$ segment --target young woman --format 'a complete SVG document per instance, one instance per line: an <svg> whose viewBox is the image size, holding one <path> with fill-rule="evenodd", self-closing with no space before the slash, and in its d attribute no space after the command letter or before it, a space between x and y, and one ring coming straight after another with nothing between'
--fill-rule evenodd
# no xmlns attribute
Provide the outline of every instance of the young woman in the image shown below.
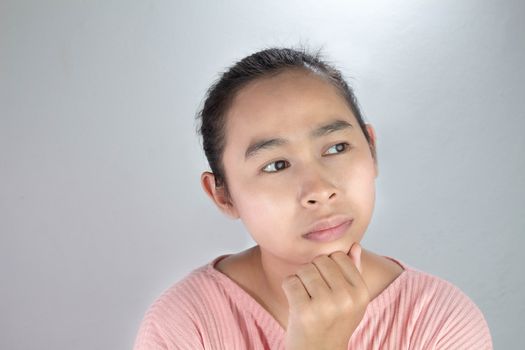
<svg viewBox="0 0 525 350"><path fill-rule="evenodd" d="M338 71L315 54L289 48L270 48L253 54L234 64L209 90L200 115L204 149L212 172L202 173L201 181L204 190L222 212L233 219L240 218L257 245L236 254L223 255L198 268L164 292L146 313L136 340L135 349L397 349L492 349L492 344L488 326L481 312L469 298L449 282L417 270L396 259L379 255L362 248L359 244L371 220L375 199L375 179L378 174L375 133L372 125L364 123L354 95Z"/></svg>

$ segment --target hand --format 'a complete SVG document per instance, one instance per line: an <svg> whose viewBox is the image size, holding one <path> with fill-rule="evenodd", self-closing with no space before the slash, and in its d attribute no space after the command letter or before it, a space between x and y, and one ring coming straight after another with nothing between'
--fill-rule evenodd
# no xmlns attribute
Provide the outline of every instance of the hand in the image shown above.
<svg viewBox="0 0 525 350"><path fill-rule="evenodd" d="M369 291L362 277L361 260L361 246L356 242L351 248L348 255L340 251L334 252L328 256L324 255L316 257L312 262L303 266L293 275L289 276L283 281L282 286L289 304L289 312L285 343L285 348L289 350L324 349L347 349L350 337L359 324L363 317L370 299Z"/></svg>

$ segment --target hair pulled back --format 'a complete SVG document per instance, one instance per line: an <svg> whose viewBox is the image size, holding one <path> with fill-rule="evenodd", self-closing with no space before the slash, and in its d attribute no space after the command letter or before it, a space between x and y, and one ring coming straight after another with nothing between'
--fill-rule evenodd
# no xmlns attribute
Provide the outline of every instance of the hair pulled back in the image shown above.
<svg viewBox="0 0 525 350"><path fill-rule="evenodd" d="M321 58L320 50L314 53L309 52L305 49L281 48L273 47L256 52L242 59L227 69L210 87L207 91L202 109L197 113L197 119L201 121L200 126L197 131L203 137L203 148L215 180L216 187L225 186L225 194L229 197L225 171L222 159L226 140L225 130L227 113L236 94L249 83L261 78L273 76L288 70L299 69L309 73L313 73L323 78L332 84L346 101L357 120L371 148L372 154L375 160L375 150L372 146L369 134L366 128L355 96L352 90L345 81L340 71Z"/></svg>

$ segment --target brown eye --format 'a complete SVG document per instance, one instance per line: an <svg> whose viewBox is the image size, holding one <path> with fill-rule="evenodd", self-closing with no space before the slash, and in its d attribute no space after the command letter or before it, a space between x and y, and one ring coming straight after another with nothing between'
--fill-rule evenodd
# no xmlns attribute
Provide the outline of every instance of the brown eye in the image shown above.
<svg viewBox="0 0 525 350"><path fill-rule="evenodd" d="M277 172L281 170L286 168L286 163L288 162L281 160L270 163L261 170L264 172L272 173Z"/></svg>
<svg viewBox="0 0 525 350"><path fill-rule="evenodd" d="M351 146L347 143L340 143L335 145L334 145L328 149L328 151L327 151L329 154L336 154L341 153L348 149ZM329 151L333 149L337 150L334 152L328 152Z"/></svg>

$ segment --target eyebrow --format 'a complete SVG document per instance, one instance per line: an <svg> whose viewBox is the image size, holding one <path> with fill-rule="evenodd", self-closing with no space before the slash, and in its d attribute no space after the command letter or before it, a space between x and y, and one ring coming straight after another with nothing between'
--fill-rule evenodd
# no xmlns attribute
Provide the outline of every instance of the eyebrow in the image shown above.
<svg viewBox="0 0 525 350"><path fill-rule="evenodd" d="M289 143L289 141L285 139L281 138L271 138L269 139L265 139L257 140L251 143L248 147L245 152L245 161L249 160L249 159L254 157L260 151L264 149L269 149L277 147L282 146ZM315 129L310 132L310 138L318 138L333 132L346 129L353 128L352 124L346 121L338 119L327 124L325 124Z"/></svg>

